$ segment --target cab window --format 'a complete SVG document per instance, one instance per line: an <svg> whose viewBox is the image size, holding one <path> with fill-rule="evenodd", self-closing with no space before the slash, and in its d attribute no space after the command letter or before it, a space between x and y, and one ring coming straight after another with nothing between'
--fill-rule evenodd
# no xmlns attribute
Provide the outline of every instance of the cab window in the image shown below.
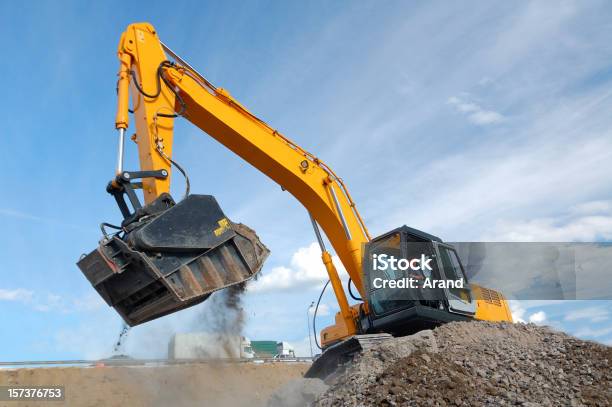
<svg viewBox="0 0 612 407"><path fill-rule="evenodd" d="M471 297L469 289L467 287L467 280L465 276L458 257L455 251L449 248L440 246L439 249L444 275L447 280L464 280L464 288L449 288L450 293L459 298L467 302L471 302Z"/></svg>

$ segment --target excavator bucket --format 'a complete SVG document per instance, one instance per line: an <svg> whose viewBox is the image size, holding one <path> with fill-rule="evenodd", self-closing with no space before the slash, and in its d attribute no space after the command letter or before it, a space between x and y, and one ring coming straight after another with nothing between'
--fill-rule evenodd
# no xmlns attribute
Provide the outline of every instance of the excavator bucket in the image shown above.
<svg viewBox="0 0 612 407"><path fill-rule="evenodd" d="M226 218L214 197L207 195L191 195L175 205L169 194L164 194L155 201L139 210L138 215L122 223L122 232L104 237L97 248L80 259L77 265L92 285L107 303L114 308L131 327L200 303L205 300L215 291L244 282L258 273L269 253L253 230L242 224L234 224Z"/></svg>

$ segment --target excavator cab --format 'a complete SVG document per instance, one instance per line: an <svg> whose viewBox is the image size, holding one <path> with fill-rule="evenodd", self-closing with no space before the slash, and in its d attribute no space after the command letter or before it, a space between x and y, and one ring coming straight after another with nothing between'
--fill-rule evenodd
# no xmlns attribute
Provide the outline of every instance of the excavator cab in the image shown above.
<svg viewBox="0 0 612 407"><path fill-rule="evenodd" d="M435 236L406 226L403 226L374 239L366 245L364 261L364 282L371 313L360 320L364 332L388 332L398 335L408 334L436 326L448 321L473 319L476 311L476 302L459 258L454 248ZM417 261L414 268L408 267L398 267L394 270L387 263L380 267L380 261L375 265L374 258L387 260L392 256L396 259L417 259L428 264L425 268ZM435 284L442 281L447 282L461 281L461 287L447 283L447 287ZM383 285L383 281L393 281L393 286ZM426 279L429 283L423 284Z"/></svg>
<svg viewBox="0 0 612 407"><path fill-rule="evenodd" d="M476 291L468 282L462 265L454 248L435 236L413 228L403 226L372 239L364 245L363 262L363 278L365 297L370 312L364 312L360 304L352 306L358 319L358 334L346 338L340 335L344 322L340 313L336 313L335 324L321 330L321 341L324 354L316 359L304 376L326 378L344 366L356 352L369 349L372 344L387 340L392 337L408 335L453 321L468 321L477 317L477 304ZM428 287L423 283L425 279L441 281L463 281L462 287ZM394 262L395 266L390 266L391 256L395 259L415 260L414 268L406 267L406 263ZM411 278L415 287L408 286ZM431 267L415 267L425 264ZM490 315L498 315L492 309Z"/></svg>
<svg viewBox="0 0 612 407"><path fill-rule="evenodd" d="M120 227L102 223L103 237L96 249L81 257L77 264L81 271L104 300L119 313L128 325L134 326L203 302L215 291L244 282L258 273L269 253L253 230L244 225L231 222L225 215L214 197L209 195L189 195L177 204L169 194L164 193L151 203L142 207L134 190L138 185L130 180L152 176L165 177L164 170L157 172L124 172L108 185L107 190L115 198L124 218ZM115 234L108 234L104 227L112 227L118 230ZM129 209L126 196L131 205Z"/></svg>

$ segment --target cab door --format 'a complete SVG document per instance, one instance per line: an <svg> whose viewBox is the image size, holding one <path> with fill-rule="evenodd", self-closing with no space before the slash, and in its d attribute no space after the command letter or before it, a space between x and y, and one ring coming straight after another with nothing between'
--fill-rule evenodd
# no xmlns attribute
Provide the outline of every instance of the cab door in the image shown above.
<svg viewBox="0 0 612 407"><path fill-rule="evenodd" d="M453 247L447 244L435 242L436 254L436 262L442 279L455 281L459 280L463 280L463 288L444 287L444 292L448 301L449 307L449 311L457 313L473 315L476 311L476 302L473 296L464 270L458 255Z"/></svg>

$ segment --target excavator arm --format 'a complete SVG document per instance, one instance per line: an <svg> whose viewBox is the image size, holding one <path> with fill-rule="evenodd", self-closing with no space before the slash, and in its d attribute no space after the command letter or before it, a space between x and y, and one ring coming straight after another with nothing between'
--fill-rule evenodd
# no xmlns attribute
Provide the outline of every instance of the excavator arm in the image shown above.
<svg viewBox="0 0 612 407"><path fill-rule="evenodd" d="M185 118L273 180L299 200L310 214L315 228L320 225L360 294L365 297L361 271L362 245L369 241L368 232L342 180L324 163L255 116L231 96L228 91L214 86L162 43L152 25L141 23L130 25L121 37L118 50L120 63L118 89L118 105L115 125L119 133L118 176L123 170L124 137L129 125L129 98L131 94L136 133L131 138L137 143L141 171L166 171L168 176L164 178L145 178L142 187L145 203L149 204L170 190L170 183L174 119L179 116ZM339 304L348 335L356 333L354 311L349 306L341 281L323 242L321 238L322 258ZM175 60L171 63L168 54Z"/></svg>

